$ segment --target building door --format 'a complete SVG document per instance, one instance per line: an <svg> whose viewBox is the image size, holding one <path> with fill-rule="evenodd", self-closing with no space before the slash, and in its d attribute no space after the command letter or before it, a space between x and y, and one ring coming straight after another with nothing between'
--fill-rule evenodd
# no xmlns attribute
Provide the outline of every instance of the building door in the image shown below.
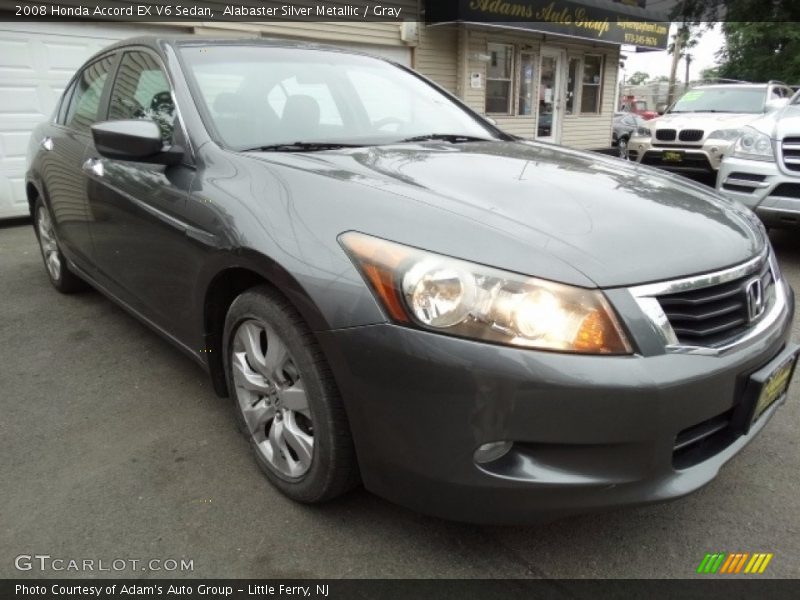
<svg viewBox="0 0 800 600"><path fill-rule="evenodd" d="M543 47L541 53L538 86L538 105L536 131L536 140L558 143L560 136L560 122L563 112L563 96L562 92L563 82L563 69L564 59L563 52L555 49Z"/></svg>

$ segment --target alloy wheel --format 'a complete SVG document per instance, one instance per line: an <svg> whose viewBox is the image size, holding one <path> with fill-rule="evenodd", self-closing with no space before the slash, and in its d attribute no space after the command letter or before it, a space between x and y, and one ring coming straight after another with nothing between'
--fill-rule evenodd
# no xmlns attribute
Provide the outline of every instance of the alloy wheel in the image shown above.
<svg viewBox="0 0 800 600"><path fill-rule="evenodd" d="M53 229L52 220L46 207L42 205L39 209L38 214L37 225L41 250L48 270L51 277L54 281L58 281L61 276L61 268L62 268L58 246Z"/></svg>
<svg viewBox="0 0 800 600"><path fill-rule="evenodd" d="M233 337L231 364L236 396L246 427L259 454L273 470L283 477L296 479L306 474L311 466L314 454L314 435L313 424L306 390L298 369L284 342L270 326L259 320L249 319L239 325Z"/></svg>

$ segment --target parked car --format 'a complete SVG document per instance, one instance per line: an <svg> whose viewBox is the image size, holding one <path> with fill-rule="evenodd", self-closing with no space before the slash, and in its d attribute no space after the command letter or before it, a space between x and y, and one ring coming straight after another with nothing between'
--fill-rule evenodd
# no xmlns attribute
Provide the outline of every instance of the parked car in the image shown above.
<svg viewBox="0 0 800 600"><path fill-rule="evenodd" d="M627 95L622 98L620 105L620 112L628 112L636 115L644 120L648 120L658 117L657 111L649 110L646 100L638 99L632 95Z"/></svg>
<svg viewBox="0 0 800 600"><path fill-rule="evenodd" d="M781 228L800 228L800 93L797 93L787 107L755 121L746 127L722 162L717 181L717 190L732 199L739 201L755 211L767 226Z"/></svg>
<svg viewBox="0 0 800 600"><path fill-rule="evenodd" d="M772 110L776 110L786 104L793 93L789 87L779 82L771 82L767 84L722 84L698 86L686 92L663 116L649 121L646 127L639 128L628 144L630 160L680 173L716 174L722 159L732 143L740 134L743 127Z"/></svg>
<svg viewBox="0 0 800 600"><path fill-rule="evenodd" d="M701 487L765 427L783 401L799 349L790 342L794 294L782 277L763 227L750 211L695 184L610 158L511 137L434 84L407 68L358 53L283 41L139 38L114 45L92 57L70 82L51 120L38 127L31 141L27 191L47 274L57 290L70 293L89 283L179 347L209 372L217 394L228 396L257 462L271 483L297 502L320 502L338 496L361 481L369 490L420 511L462 521L513 522L680 497Z"/></svg>
<svg viewBox="0 0 800 600"><path fill-rule="evenodd" d="M622 112L623 113L615 113L612 123L612 146L618 149L618 157L628 159L628 143L631 136L640 127L646 127L645 120L635 114Z"/></svg>

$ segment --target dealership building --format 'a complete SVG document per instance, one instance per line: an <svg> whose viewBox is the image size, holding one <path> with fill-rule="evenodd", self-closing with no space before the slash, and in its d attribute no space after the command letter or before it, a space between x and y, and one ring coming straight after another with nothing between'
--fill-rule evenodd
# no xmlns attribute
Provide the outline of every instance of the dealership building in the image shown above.
<svg viewBox="0 0 800 600"><path fill-rule="evenodd" d="M644 0L478 0L447 3L421 0L397 0L380 3L383 8L400 9L400 20L385 21L365 19L330 22L303 20L244 21L197 20L163 23L88 21L3 20L0 24L0 219L28 214L23 181L29 136L35 125L48 117L73 72L91 55L111 43L131 36L185 34L214 37L279 37L325 43L375 54L414 68L463 100L469 107L492 118L503 130L530 139L539 139L577 148L602 148L610 145L612 119L615 108L621 45L631 45L643 50L666 48L668 25L665 16L651 11ZM289 2L243 1L244 6L285 5ZM220 16L228 3L208 0L198 4L217 7ZM349 2L329 0L326 5L353 5ZM297 0L296 6L319 4Z"/></svg>

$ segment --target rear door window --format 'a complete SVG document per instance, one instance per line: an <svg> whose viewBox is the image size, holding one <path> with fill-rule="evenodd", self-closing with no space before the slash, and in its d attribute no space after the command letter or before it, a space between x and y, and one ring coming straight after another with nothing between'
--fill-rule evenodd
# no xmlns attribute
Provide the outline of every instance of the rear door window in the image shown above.
<svg viewBox="0 0 800 600"><path fill-rule="evenodd" d="M89 65L80 74L74 84L75 89L69 103L68 109L64 118L64 125L78 131L88 132L91 125L98 121L102 96L111 69L116 56L110 55Z"/></svg>
<svg viewBox="0 0 800 600"><path fill-rule="evenodd" d="M64 125L71 98L75 90L76 82L74 80L64 92L59 103L56 121L59 125Z"/></svg>

